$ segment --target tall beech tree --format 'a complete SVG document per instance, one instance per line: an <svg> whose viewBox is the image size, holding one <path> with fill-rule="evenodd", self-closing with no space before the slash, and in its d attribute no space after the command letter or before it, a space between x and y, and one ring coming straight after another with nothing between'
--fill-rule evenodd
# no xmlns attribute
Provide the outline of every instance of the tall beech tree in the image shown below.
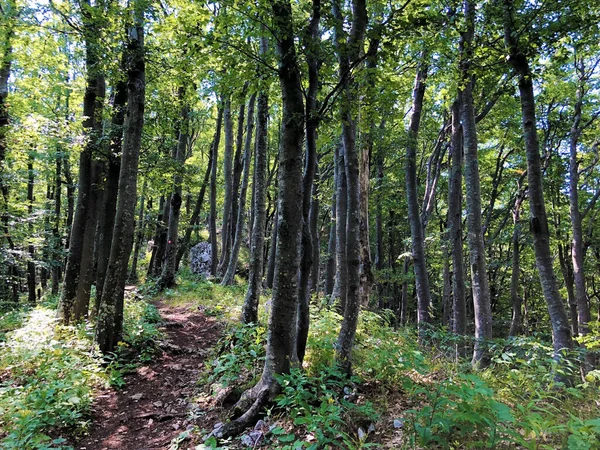
<svg viewBox="0 0 600 450"><path fill-rule="evenodd" d="M98 314L95 341L103 353L113 351L122 334L124 290L127 276L128 262L133 244L134 234L137 179L141 140L144 118L146 82L145 72L144 17L145 5L142 0L134 5L133 17L131 17L127 35L128 39L126 48L128 107L125 119L119 190L109 262Z"/></svg>
<svg viewBox="0 0 600 450"><path fill-rule="evenodd" d="M293 26L292 8L289 0L276 0L271 3L275 35L279 57L278 73L282 92L282 124L281 147L279 153L280 165L278 179L278 234L276 252L276 263L271 309L268 326L267 345L265 364L261 378L256 385L244 394L237 407L251 405L239 418L226 424L219 433L225 435L236 434L257 417L266 400L271 399L280 391L275 375L289 373L292 361L296 359L296 328L289 325L294 323L298 302L298 274L300 254L299 250L302 221L302 162L304 131L304 100L302 96L301 78L297 64L297 57Z"/></svg>
<svg viewBox="0 0 600 450"><path fill-rule="evenodd" d="M80 156L79 163L79 178L77 194L77 204L74 215L69 238L69 248L62 292L58 309L58 317L65 324L82 317L84 305L80 304L76 307L76 301L83 301L88 298L87 287L83 286L78 298L79 283L82 272L82 257L86 258L83 268L87 283L91 283L88 273L91 254L84 254L92 249L93 238L96 224L91 222L96 216L94 212L90 211L90 202L95 194L93 182L98 180L97 173L98 168L94 161L94 157L98 150L99 141L102 128L102 106L105 93L105 84L104 75L101 70L100 53L100 35L101 31L99 17L101 13L99 6L91 6L90 1L82 2L80 13L82 22L82 32L85 45L86 83L83 107L84 120L83 125L87 135L87 143ZM91 209L96 205L92 204Z"/></svg>
<svg viewBox="0 0 600 450"><path fill-rule="evenodd" d="M536 264L544 296L550 317L552 328L554 352L557 359L562 358L562 351L573 348L572 337L568 319L562 298L560 294L553 266L553 260L550 248L550 236L544 196L539 144L537 129L533 80L534 75L531 70L525 46L516 32L516 23L515 6L513 0L504 0L504 38L509 57L508 61L518 78L518 85L521 107L522 123L527 162L528 191L530 215L530 229L533 236Z"/></svg>
<svg viewBox="0 0 600 450"><path fill-rule="evenodd" d="M465 20L465 28L461 33L459 44L460 59L459 66L463 87L459 90L460 102L460 116L463 135L467 216L469 257L471 272L471 283L474 309L475 329L475 343L472 363L475 368L486 368L490 364L487 348L488 342L492 337L492 315L483 237L483 230L481 224L481 205L480 180L478 156L478 145L473 96L474 78L472 74L473 43L475 28L475 6L471 0L464 0L463 5Z"/></svg>
<svg viewBox="0 0 600 450"><path fill-rule="evenodd" d="M265 73L261 71L261 80L263 84L259 93L257 103L255 158L253 182L254 191L252 208L254 212L250 249L249 276L248 286L244 302L241 319L243 323L258 323L258 305L262 287L266 215L266 208L265 201L267 188L266 184L268 135L269 100ZM260 54L264 57L268 50L268 41L266 36L262 36L260 40Z"/></svg>

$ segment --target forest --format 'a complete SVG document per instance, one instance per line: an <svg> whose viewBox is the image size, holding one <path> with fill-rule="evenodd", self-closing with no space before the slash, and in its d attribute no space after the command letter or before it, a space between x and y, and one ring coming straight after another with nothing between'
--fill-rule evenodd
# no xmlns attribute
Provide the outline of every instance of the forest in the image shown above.
<svg viewBox="0 0 600 450"><path fill-rule="evenodd" d="M593 0L127 0L0 0L0 447L8 449L399 449L600 449L600 201L600 4Z"/></svg>

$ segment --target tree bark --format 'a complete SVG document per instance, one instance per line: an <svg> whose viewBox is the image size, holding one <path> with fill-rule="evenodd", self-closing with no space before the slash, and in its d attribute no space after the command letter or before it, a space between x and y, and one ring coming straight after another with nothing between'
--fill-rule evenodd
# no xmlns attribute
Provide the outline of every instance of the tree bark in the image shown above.
<svg viewBox="0 0 600 450"><path fill-rule="evenodd" d="M515 202L513 213L513 223L514 225L512 239L512 269L510 290L512 309L512 318L509 333L511 337L520 335L523 331L522 306L521 296L519 295L520 265L520 214L521 206L525 193L522 189L517 195Z"/></svg>
<svg viewBox="0 0 600 450"><path fill-rule="evenodd" d="M144 180L140 197L138 220L136 227L136 236L133 253L130 273L128 278L128 282L133 283L138 283L138 262L144 236L145 222L144 218L147 187L147 179Z"/></svg>
<svg viewBox="0 0 600 450"><path fill-rule="evenodd" d="M144 121L145 91L145 61L143 15L143 9L138 5L135 16L128 32L127 58L128 64L127 70L128 108L124 129L124 136L118 198L110 257L98 316L95 340L103 354L112 351L122 336L124 287L126 282L128 261L132 250L137 194L137 176L142 132Z"/></svg>
<svg viewBox="0 0 600 450"><path fill-rule="evenodd" d="M572 230L572 241L571 250L575 299L577 309L578 335L583 336L590 334L588 324L591 320L591 314L587 294L584 267L584 242L582 223L582 216L579 206L579 165L577 151L579 141L582 131L582 113L585 90L585 69L582 62L575 61L579 75L579 83L576 101L574 107L574 115L569 138L569 148L570 152L569 165L569 193L570 215ZM584 372L588 372L593 366L593 355L586 353Z"/></svg>
<svg viewBox="0 0 600 450"><path fill-rule="evenodd" d="M233 284L244 231L245 211L247 192L249 181L250 166L252 161L252 152L251 147L254 122L254 107L257 94L253 94L250 99L248 109L248 113L246 137L244 148L243 164L241 186L239 197L236 208L237 214L236 221L234 241L229 260L227 270L221 283L223 286Z"/></svg>
<svg viewBox="0 0 600 450"><path fill-rule="evenodd" d="M235 154L233 160L232 193L231 222L231 234L232 244L235 245L235 239L237 232L237 223L239 203L239 191L243 168L244 134L245 106L246 95L249 83L246 81L243 86L240 104L238 112L237 130ZM249 116L247 120L251 120Z"/></svg>
<svg viewBox="0 0 600 450"><path fill-rule="evenodd" d="M224 197L223 214L221 234L221 255L217 271L220 276L223 276L226 269L226 265L229 260L231 245L231 214L233 191L233 176L232 172L233 158L233 126L231 112L231 101L228 97L224 104L224 126L225 142L223 170L224 182Z"/></svg>
<svg viewBox="0 0 600 450"><path fill-rule="evenodd" d="M353 0L351 29L347 38L343 29L344 20L341 11L341 7L338 0L333 0L332 5L332 11L336 23L334 29L334 37L339 64L339 75L342 86L341 98L342 144L347 187L346 247L347 269L347 288L344 315L336 349L336 361L343 372L349 375L351 371L351 356L360 307L360 202L359 157L356 147L356 103L353 92L355 81L348 75L350 71L350 65L357 60L362 52L364 37L368 20L365 0Z"/></svg>
<svg viewBox="0 0 600 450"><path fill-rule="evenodd" d="M242 312L242 323L258 323L258 307L262 285L266 215L265 202L267 188L266 183L268 136L268 116L269 112L268 99L268 92L265 88L258 94L257 111L257 123L255 149L254 177L253 181L254 193L254 201L252 207L254 211L254 223L252 227L249 269L249 281ZM268 52L268 43L267 38L263 36L260 42L261 56Z"/></svg>
<svg viewBox="0 0 600 450"><path fill-rule="evenodd" d="M271 312L269 319L265 365L261 379L255 387L247 392L247 396L255 399L254 406L238 419L225 425L222 435L230 435L240 432L252 420L256 418L258 411L269 397L273 398L280 390L275 375L289 373L296 354L295 339L296 330L293 326L297 307L300 234L302 225L302 143L304 135L304 108L300 75L296 62L296 54L292 16L292 8L289 0L277 0L271 3L279 57L279 76L282 93L282 107L283 125L282 142L279 155L280 167L278 178L279 193L278 200L279 217L275 276Z"/></svg>
<svg viewBox="0 0 600 450"><path fill-rule="evenodd" d="M452 259L452 290L453 296L452 315L453 333L463 337L466 333L466 303L464 269L462 217L462 179L463 151L462 128L460 122L460 101L456 100L452 106L452 129L451 152L451 168L449 185L448 216L448 230ZM465 349L461 346L458 354L463 354Z"/></svg>
<svg viewBox="0 0 600 450"><path fill-rule="evenodd" d="M469 258L471 269L471 284L474 308L475 328L475 338L472 364L474 368L483 369L491 363L488 346L492 336L492 318L490 294L481 219L481 201L477 134L473 101L473 77L471 71L473 52L473 43L475 20L475 10L471 0L464 0L463 5L466 24L466 28L461 34L459 42L460 59L459 66L463 88L459 92L460 100L460 116L462 125L465 167L465 183L466 193Z"/></svg>
<svg viewBox="0 0 600 450"><path fill-rule="evenodd" d="M347 277L348 273L347 268L346 240L347 202L348 202L346 176L344 168L344 157L342 152L340 146L336 146L334 167L336 184L336 221L335 225L336 239L336 259L335 278L330 300L332 304L339 299L339 310L342 315L346 307L347 291Z"/></svg>
<svg viewBox="0 0 600 450"><path fill-rule="evenodd" d="M321 16L321 0L312 0L312 16L306 31L307 38L304 43L307 52L308 78L308 86L306 104L304 115L306 132L306 143L305 164L302 185L303 196L302 201L302 221L301 254L299 280L299 297L297 317L297 355L301 365L305 355L309 326L310 283L311 268L314 263L313 258L313 248L315 237L312 233L310 225L310 214L313 186L317 165L317 132L319 121L317 106L317 95L319 87L319 59L317 53L319 46L319 24Z"/></svg>
<svg viewBox="0 0 600 450"><path fill-rule="evenodd" d="M52 244L51 273L51 295L58 295L59 291L59 285L62 272L62 245L60 232L62 199L62 181L61 177L62 171L62 154L57 150L55 160L55 183L54 210L52 232L52 236L53 240Z"/></svg>
<svg viewBox="0 0 600 450"><path fill-rule="evenodd" d="M27 166L28 172L27 195L27 204L29 219L28 227L29 233L28 255L27 266L27 272L28 302L31 306L36 304L36 276L35 253L35 248L32 241L33 237L33 213L34 191L35 176L34 167L34 154L32 150L28 154L28 162Z"/></svg>
<svg viewBox="0 0 600 450"><path fill-rule="evenodd" d="M216 201L217 189L216 185L218 157L218 150L220 142L221 132L221 125L223 120L224 108L219 105L215 135L211 147L211 159L212 163L210 181L210 213L209 228L211 247L211 275L216 276L218 263L218 256L217 235L216 218L217 213L216 206Z"/></svg>
<svg viewBox="0 0 600 450"><path fill-rule="evenodd" d="M94 318L97 314L104 285L112 241L118 191L118 187L121 164L121 154L123 138L123 126L125 118L127 99L127 85L125 81L119 81L116 86L109 134L110 138L106 171L106 178L104 182L104 190L102 198L102 212L98 220L97 241L96 295L92 314Z"/></svg>
<svg viewBox="0 0 600 450"><path fill-rule="evenodd" d="M337 209L336 192L336 178L334 177L333 195L331 205L331 221L329 229L329 237L327 251L327 260L325 270L325 295L331 296L333 291L335 275L336 273L336 213Z"/></svg>
<svg viewBox="0 0 600 450"><path fill-rule="evenodd" d="M523 131L526 151L530 215L530 226L533 236L537 267L544 296L549 312L553 333L554 356L558 360L562 359L563 350L573 348L573 343L567 315L562 298L559 291L553 267L553 260L550 248L550 236L544 198L539 145L536 123L535 100L533 84L533 74L530 69L529 62L522 49L514 31L514 6L512 0L504 0L504 17L505 43L509 52L509 62L517 75L521 105Z"/></svg>
<svg viewBox="0 0 600 450"><path fill-rule="evenodd" d="M165 254L162 265L161 275L157 283L159 290L173 287L175 283L177 251L178 245L179 224L182 201L182 185L183 173L189 138L189 108L187 104L183 104L181 111L181 121L179 127L178 141L176 151L173 159L176 166L173 181L173 192L171 196L171 205L168 226L166 247ZM185 102L184 95L185 95L184 88L179 88L179 97L180 101Z"/></svg>
<svg viewBox="0 0 600 450"><path fill-rule="evenodd" d="M89 205L92 194L92 160L97 148L102 125L100 104L101 106L104 93L104 78L99 69L99 30L96 23L89 18L88 11L83 15L84 19L83 31L86 50L86 86L83 105L83 113L84 117L83 126L88 137L86 145L80 156L77 203L69 238L69 248L62 293L59 303L57 313L58 317L62 323L68 325L75 317L75 305L81 273L81 263L84 252L85 236L89 214ZM92 8L88 1L84 2L86 8Z"/></svg>
<svg viewBox="0 0 600 450"><path fill-rule="evenodd" d="M409 126L406 153L406 187L408 207L408 219L410 224L412 245L412 257L417 299L417 323L419 327L431 320L429 310L431 303L431 297L425 257L423 229L421 222L417 197L418 193L416 159L417 139L420 125L423 102L426 86L427 68L423 60L417 71L413 93L413 100L412 113Z"/></svg>

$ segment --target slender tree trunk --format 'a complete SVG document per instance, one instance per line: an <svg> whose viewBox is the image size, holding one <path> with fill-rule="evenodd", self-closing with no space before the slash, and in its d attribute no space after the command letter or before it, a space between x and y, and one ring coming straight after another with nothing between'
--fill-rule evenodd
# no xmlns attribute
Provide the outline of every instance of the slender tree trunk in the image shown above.
<svg viewBox="0 0 600 450"><path fill-rule="evenodd" d="M336 195L336 180L334 176L334 184L333 188L334 192L332 197L331 210L331 221L329 229L329 237L327 251L327 259L325 271L325 295L331 296L333 291L336 268L336 212L337 208Z"/></svg>
<svg viewBox="0 0 600 450"><path fill-rule="evenodd" d="M383 209L382 204L384 176L384 160L383 147L379 145L376 157L376 184L377 188L375 230L376 235L375 240L376 240L375 261L375 269L380 273L384 268L384 264L385 258L384 254L383 233ZM378 304L381 310L384 308L383 289L383 283L379 282L377 287L378 293Z"/></svg>
<svg viewBox="0 0 600 450"><path fill-rule="evenodd" d="M62 172L62 154L57 150L55 162L55 181L54 210L52 234L53 242L52 241L51 264L51 295L58 295L59 291L59 286L62 270L62 260L61 262L62 245L60 233L61 216L62 184L61 174Z"/></svg>
<svg viewBox="0 0 600 450"><path fill-rule="evenodd" d="M221 130L221 125L223 120L224 108L220 106L218 109L218 114L215 135L211 148L211 159L212 163L210 181L210 214L209 227L211 247L211 275L216 276L218 263L218 256L217 236L216 217L217 213L216 206L216 201L217 189L216 182L217 176L218 150L220 142Z"/></svg>
<svg viewBox="0 0 600 450"><path fill-rule="evenodd" d="M269 249L269 253L267 261L267 273L266 284L267 288L272 289L274 281L275 269L276 253L278 237L279 217L278 204L277 204L273 219L270 244Z"/></svg>
<svg viewBox="0 0 600 450"><path fill-rule="evenodd" d="M426 85L427 69L423 60L417 72L413 93L413 100L412 113L408 133L408 140L406 152L406 187L408 207L408 219L410 224L412 245L412 256L417 298L417 322L419 326L430 321L429 309L431 304L431 297L425 255L423 229L420 218L419 206L417 199L418 192L416 160L417 140Z"/></svg>
<svg viewBox="0 0 600 450"><path fill-rule="evenodd" d="M113 102L112 115L109 134L110 140L104 187L102 198L102 209L98 220L97 241L96 295L92 314L94 318L97 314L106 276L112 241L117 201L119 177L121 165L121 154L123 138L123 126L125 119L127 96L127 85L125 81L119 81L116 86Z"/></svg>
<svg viewBox="0 0 600 450"><path fill-rule="evenodd" d="M61 298L59 302L57 314L62 323L68 324L74 319L76 298L81 274L81 263L85 248L85 235L87 224L89 204L92 194L92 159L98 145L102 123L100 115L101 111L102 98L104 94L104 79L98 68L99 64L99 46L98 37L99 31L94 21L86 20L84 24L84 38L86 46L86 60L87 76L83 107L83 113L84 117L83 126L88 136L87 143L80 156L77 205L73 219L69 240L69 249ZM92 8L86 1L87 7Z"/></svg>
<svg viewBox="0 0 600 450"><path fill-rule="evenodd" d="M504 0L504 14L505 42L509 52L509 62L518 76L524 138L526 151L529 199L530 209L530 226L533 236L537 267L544 296L549 312L553 333L553 342L555 358L562 359L562 351L573 347L572 337L566 312L558 287L553 267L553 260L550 248L550 236L544 198L539 145L536 124L535 101L533 85L533 75L530 69L528 60L521 48L516 36L514 24L514 6L512 0Z"/></svg>
<svg viewBox="0 0 600 450"><path fill-rule="evenodd" d="M135 209L137 197L137 176L142 132L144 121L145 89L145 55L144 44L143 11L139 8L128 31L127 59L128 63L127 71L128 109L124 127L124 135L119 190L110 258L98 316L95 340L103 354L112 351L122 335L124 290L127 274L128 262L132 248L135 219Z"/></svg>
<svg viewBox="0 0 600 450"><path fill-rule="evenodd" d="M235 239L237 232L237 223L239 203L239 193L243 167L243 162L242 160L244 148L244 135L245 103L246 95L249 83L246 81L243 86L240 104L238 113L237 130L235 154L233 160L232 193L231 222L231 234L232 244L235 245ZM249 116L247 120L251 120Z"/></svg>
<svg viewBox="0 0 600 450"><path fill-rule="evenodd" d="M512 307L512 318L509 332L509 336L517 336L521 334L523 321L522 316L522 300L519 294L520 272L520 211L522 202L524 198L524 190L517 195L513 212L513 221L514 225L512 239L512 269L510 290Z"/></svg>
<svg viewBox="0 0 600 450"><path fill-rule="evenodd" d="M257 124L255 150L255 166L253 183L254 189L254 201L252 207L254 211L254 223L252 227L249 269L249 282L242 312L242 323L258 323L258 307L262 284L266 214L266 208L265 201L267 188L266 183L268 136L268 116L269 112L268 99L268 90L259 92L257 106ZM261 56L268 52L268 43L267 38L263 36L260 43Z"/></svg>
<svg viewBox="0 0 600 450"><path fill-rule="evenodd" d="M159 201L159 206L157 214L156 223L155 229L152 241L152 251L147 272L147 277L154 277L155 267L157 263L157 258L159 247L158 243L161 237L161 234L163 230L163 224L165 220L165 216L168 214L167 207L167 201L166 203L165 198L162 194Z"/></svg>
<svg viewBox="0 0 600 450"><path fill-rule="evenodd" d="M189 106L183 105L181 113L181 120L177 146L174 158L176 169L173 181L173 192L171 198L171 205L168 226L166 247L164 259L162 265L161 275L157 283L160 290L173 287L175 284L177 251L178 245L179 223L182 201L182 185L183 173L189 138ZM184 89L180 87L179 97L181 101L184 101Z"/></svg>
<svg viewBox="0 0 600 450"><path fill-rule="evenodd" d="M571 128L569 142L570 155L569 164L569 193L570 215L572 230L572 241L571 250L575 299L577 309L578 335L583 336L590 334L588 324L591 320L591 314L587 294L584 267L584 239L582 225L582 216L579 206L579 165L577 153L578 144L582 129L581 125L583 100L585 92L585 69L582 62L578 70L580 74L580 83L577 93L577 98L574 109L574 116ZM593 354L586 354L584 372L591 370L594 361Z"/></svg>
<svg viewBox="0 0 600 450"><path fill-rule="evenodd" d="M138 218L138 222L136 227L137 231L137 234L134 246L133 254L130 273L128 279L129 283L138 283L138 269L137 269L140 252L142 247L142 243L144 236L145 221L144 220L145 208L147 185L147 179L144 179L140 201Z"/></svg>
<svg viewBox="0 0 600 450"><path fill-rule="evenodd" d="M223 174L224 176L224 194L223 217L221 235L221 255L217 271L220 276L223 276L226 269L226 265L229 259L231 244L231 216L233 180L232 168L233 160L233 126L231 112L231 102L229 98L225 100L224 109L224 124L225 142Z"/></svg>
<svg viewBox="0 0 600 450"><path fill-rule="evenodd" d="M305 164L302 185L303 196L302 201L302 231L300 252L301 254L299 280L299 297L297 317L297 355L301 365L305 355L309 326L309 318L310 290L309 285L313 260L313 248L316 236L312 234L310 224L310 213L312 198L313 185L317 167L317 131L319 123L317 108L317 95L319 87L319 59L317 53L320 40L319 24L321 16L321 0L312 0L312 16L307 28L307 37L304 43L305 47L311 49L307 55L308 75L309 80L304 118L306 131L306 149Z"/></svg>
<svg viewBox="0 0 600 450"><path fill-rule="evenodd" d="M65 249L70 249L70 237L74 218L75 200L75 192L76 188L74 182L71 170L71 164L69 158L69 153L67 151L63 156L64 171L66 186L67 208L67 215L65 223L65 227L67 231L67 238L65 242Z"/></svg>
<svg viewBox="0 0 600 450"><path fill-rule="evenodd" d="M347 296L347 267L346 244L347 198L347 188L346 177L344 167L344 158L341 149L337 146L335 152L335 161L336 199L336 263L335 278L330 302L340 301L339 310L342 314L345 309Z"/></svg>
<svg viewBox="0 0 600 450"><path fill-rule="evenodd" d="M462 217L462 179L463 149L462 128L460 122L460 103L457 99L452 106L452 128L451 151L451 168L449 185L448 218L448 230L452 259L452 290L453 296L452 315L453 333L463 337L466 333L466 319L467 321L464 269ZM464 356L464 348L461 344L458 353Z"/></svg>
<svg viewBox="0 0 600 450"><path fill-rule="evenodd" d="M34 305L36 304L36 276L35 253L35 248L31 240L33 237L33 211L35 174L34 169L34 154L32 150L28 154L28 162L27 166L28 172L27 195L27 203L29 219L28 229L30 242L28 246L27 275L28 299L29 304Z"/></svg>
<svg viewBox="0 0 600 450"><path fill-rule="evenodd" d="M79 321L88 316L91 291L91 287L94 281L94 245L96 238L96 231L98 215L98 206L99 188L101 181L102 168L98 161L92 161L91 180L91 184L87 207L87 216L85 222L85 230L83 238L83 243L79 280L77 287L76 299L74 307L74 320Z"/></svg>
<svg viewBox="0 0 600 450"><path fill-rule="evenodd" d="M336 349L336 360L342 371L349 375L351 371L351 352L353 347L360 306L360 202L359 157L356 147L356 118L353 109L356 104L353 93L354 81L346 76L349 72L351 63L357 60L362 51L363 43L368 19L365 0L352 0L352 24L346 43L344 44L343 18L340 5L338 0L334 0L332 4L333 15L336 22L335 31L335 40L339 63L339 72L340 80L343 84L341 96L342 144L347 187L346 247L347 269L347 288L344 315Z"/></svg>
<svg viewBox="0 0 600 450"><path fill-rule="evenodd" d="M468 242L471 271L471 283L473 299L475 324L475 341L472 365L476 368L485 368L491 363L488 348L492 335L492 318L490 292L489 288L481 219L482 214L478 157L478 146L473 99L473 80L471 72L475 18L475 10L471 0L465 0L463 4L466 23L466 30L462 32L459 44L460 58L459 67L464 87L459 92L460 100L460 116L462 125L465 165L465 180L467 211Z"/></svg>
<svg viewBox="0 0 600 450"><path fill-rule="evenodd" d="M290 325L294 323L297 308L298 288L299 251L302 222L302 145L304 134L304 108L300 73L296 64L296 55L292 17L292 8L289 0L278 0L271 3L280 61L279 72L283 103L282 108L283 124L282 143L279 156L281 161L278 180L279 192L278 200L280 217L278 235L275 277L271 310L268 327L266 358L262 377L255 387L248 392L246 397L255 399L254 404L240 418L225 425L223 435L229 435L238 433L257 417L259 411L269 397L274 397L280 389L275 376L288 373L296 353L295 340L296 328Z"/></svg>
<svg viewBox="0 0 600 450"><path fill-rule="evenodd" d="M256 97L254 93L250 99L248 109L247 129L244 150L243 165L240 195L237 204L237 214L236 221L234 242L230 256L226 273L221 283L223 286L233 284L240 250L243 237L245 215L245 211L247 192L249 181L250 166L252 161L252 151L251 147L254 122L254 108Z"/></svg>
<svg viewBox="0 0 600 450"><path fill-rule="evenodd" d="M210 152L209 159L204 176L200 191L197 198L190 220L188 227L187 227L183 238L178 248L176 264L176 270L178 270L182 259L184 255L189 249L192 233L199 223L200 213L202 210L207 187L209 183L212 164L212 152Z"/></svg>
<svg viewBox="0 0 600 450"><path fill-rule="evenodd" d="M311 234L313 237L313 257L312 255L313 262L311 270L311 274L310 287L311 293L319 294L320 266L320 238L318 226L320 202L319 201L319 193L318 172L314 184L313 182L311 205L309 219Z"/></svg>

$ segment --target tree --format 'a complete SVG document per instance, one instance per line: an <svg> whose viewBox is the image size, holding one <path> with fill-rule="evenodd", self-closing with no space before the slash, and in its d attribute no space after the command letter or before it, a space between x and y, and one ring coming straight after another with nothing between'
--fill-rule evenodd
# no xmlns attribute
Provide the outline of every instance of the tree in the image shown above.
<svg viewBox="0 0 600 450"><path fill-rule="evenodd" d="M533 78L526 52L515 31L515 23L514 4L512 0L504 0L504 38L509 56L508 61L518 77L518 84L521 106L522 122L527 161L528 188L530 213L530 228L533 235L536 263L543 292L550 317L553 335L553 342L555 358L561 359L563 350L570 350L573 345L568 319L558 287L553 267L547 216L544 198L539 145L537 132Z"/></svg>
<svg viewBox="0 0 600 450"><path fill-rule="evenodd" d="M128 80L127 78L128 108L124 126L124 135L118 197L109 263L98 314L95 341L103 353L112 351L121 337L123 321L123 303L128 261L132 249L134 236L137 177L142 130L144 123L145 91L145 58L143 17L145 6L141 1L134 5L134 14L128 29L128 39L126 53Z"/></svg>

